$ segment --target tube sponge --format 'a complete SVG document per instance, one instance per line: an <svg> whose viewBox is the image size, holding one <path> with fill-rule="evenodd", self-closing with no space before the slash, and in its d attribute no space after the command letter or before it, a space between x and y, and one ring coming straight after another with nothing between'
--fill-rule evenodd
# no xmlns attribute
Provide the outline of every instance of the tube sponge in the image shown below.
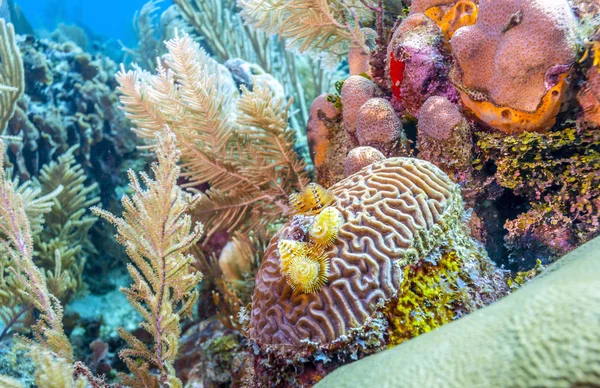
<svg viewBox="0 0 600 388"><path fill-rule="evenodd" d="M495 304L396 347L336 370L320 382L316 387L397 386L400 381L403 387L491 386L496 387L559 387L600 386L600 290L597 283L600 276L600 238L596 238L566 256L533 281Z"/></svg>

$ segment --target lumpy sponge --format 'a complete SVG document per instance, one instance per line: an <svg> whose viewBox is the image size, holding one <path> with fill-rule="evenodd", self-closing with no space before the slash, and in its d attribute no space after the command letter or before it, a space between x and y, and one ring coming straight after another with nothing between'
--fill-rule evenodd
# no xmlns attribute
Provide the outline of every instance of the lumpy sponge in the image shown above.
<svg viewBox="0 0 600 388"><path fill-rule="evenodd" d="M462 83L464 87L486 94L487 100L495 104L529 112L535 111L547 90L547 73L551 68L562 65L571 65L575 60L575 19L567 0L482 0L479 5L478 21L473 25L459 29L454 35L451 41L452 53L456 60L462 74Z"/></svg>

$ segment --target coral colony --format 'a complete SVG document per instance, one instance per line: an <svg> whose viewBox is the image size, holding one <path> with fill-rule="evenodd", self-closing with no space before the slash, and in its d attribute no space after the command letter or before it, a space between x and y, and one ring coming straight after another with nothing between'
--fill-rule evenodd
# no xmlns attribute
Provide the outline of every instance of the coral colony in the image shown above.
<svg viewBox="0 0 600 388"><path fill-rule="evenodd" d="M155 0L147 2L133 18L139 45L122 49L125 56L101 50L79 26L62 26L45 36L35 33L16 4L0 0L0 386L5 387L367 387L521 386L526 387L600 386L600 137L600 5L590 0L180 0L163 10Z"/></svg>

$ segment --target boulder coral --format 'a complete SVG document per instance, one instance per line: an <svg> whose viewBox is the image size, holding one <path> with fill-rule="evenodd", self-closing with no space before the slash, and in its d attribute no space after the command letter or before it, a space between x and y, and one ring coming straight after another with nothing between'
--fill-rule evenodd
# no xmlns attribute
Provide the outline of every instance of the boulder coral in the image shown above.
<svg viewBox="0 0 600 388"><path fill-rule="evenodd" d="M341 89L342 115L345 129L351 136L355 136L358 114L360 107L370 99L378 96L381 94L381 90L369 79L360 75L352 75L344 83Z"/></svg>
<svg viewBox="0 0 600 388"><path fill-rule="evenodd" d="M576 28L575 18L567 0L508 0L504 1L482 0L479 5L478 19L474 25L460 28L451 39L451 49L458 67L458 73L453 78L460 91L462 102L480 119L488 125L507 133L536 130L546 130L553 126L568 84L567 74L575 60Z"/></svg>
<svg viewBox="0 0 600 388"><path fill-rule="evenodd" d="M318 387L398 386L400 381L403 387L468 387L473 386L506 387L510 386L531 387L591 387L600 385L600 291L598 284L600 273L600 239L596 238L566 256L528 284L497 303L460 320L398 346L336 370L319 383Z"/></svg>
<svg viewBox="0 0 600 388"><path fill-rule="evenodd" d="M433 96L428 99L422 107L419 115L417 140L419 152L419 158L430 161L447 173L452 176L455 172L467 169L470 164L473 151L472 131L470 125L460 111L458 106L450 102L447 98L440 96Z"/></svg>
<svg viewBox="0 0 600 388"><path fill-rule="evenodd" d="M402 122L395 112L392 106L386 99L380 98L372 98L363 104L358 111L356 127L356 137L360 146L371 146L381 151L387 155L394 154L397 156L407 156L410 150L406 136L403 130Z"/></svg>
<svg viewBox="0 0 600 388"><path fill-rule="evenodd" d="M265 351L276 350L286 358L306 353L309 342L333 351L351 343L353 333L374 330L373 336L379 338L386 325L372 325L373 320L381 319L382 310L386 306L393 338L403 339L427 330L414 328L419 318L402 325L409 302L419 303L423 313L430 317L432 327L444 323L445 319L430 309L430 303L446 303L447 307L440 306L444 316L454 318L498 297L507 291L502 276L478 245L469 237L459 188L440 170L429 162L410 158L390 158L367 167L329 188L337 200L331 205L341 212L345 221L333 243L325 252L330 262L328 280L316 293L308 294L292 290L280 269L279 242L289 240L307 243L310 239L309 229L313 222L313 216L296 215L276 234L267 250L256 277L256 285L249 318L248 337ZM444 266L444 275L432 270L426 276L435 285L450 279L454 283L448 288L441 287L435 299L428 299L428 295L407 296L406 305L397 306L392 304L414 272L427 263Z"/></svg>
<svg viewBox="0 0 600 388"><path fill-rule="evenodd" d="M363 147L358 147L351 150L346 157L344 165L345 165L345 173L346 177L347 177L359 171L363 168L373 163L381 161L385 159L385 155L378 150L372 147L365 146Z"/></svg>

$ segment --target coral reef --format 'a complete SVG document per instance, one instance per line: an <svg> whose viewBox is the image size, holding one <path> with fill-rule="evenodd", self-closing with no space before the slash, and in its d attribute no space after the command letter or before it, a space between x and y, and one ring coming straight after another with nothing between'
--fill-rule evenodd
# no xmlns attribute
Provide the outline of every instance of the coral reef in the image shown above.
<svg viewBox="0 0 600 388"><path fill-rule="evenodd" d="M330 190L336 197L335 208L341 212L345 220L334 243L326 252L331 262L327 284L314 294L294 292L280 272L280 251L277 247L284 241L292 240L298 243L310 243L310 227L314 222L311 216L297 215L280 230L268 248L257 276L248 333L249 337L264 350L277 350L278 354L297 355L307 351L310 342L331 351L353 341L352 332L368 327L370 322L378 316L378 310L398 297L405 277L403 272L408 269L415 272L426 262L434 263L443 258L452 262L460 276L470 273L468 282L456 281L462 290L455 289L462 313L470 311L468 300L478 307L497 298L507 292L501 276L478 245L469 238L464 226L462 202L457 186L437 168L428 162L407 158L392 158L372 165L334 185ZM389 313L390 320L402 320L397 313ZM425 297L419 301L424 307L428 302ZM432 279L446 276L435 273Z"/></svg>
<svg viewBox="0 0 600 388"><path fill-rule="evenodd" d="M561 130L545 134L531 133L509 136L501 134L481 134L477 144L481 151L482 160L494 164L496 168L495 178L499 185L515 192L531 201L531 208L514 219L507 222L508 235L506 239L512 251L521 255L535 255L539 258L549 259L559 257L595 236L599 232L600 194L597 189L600 185L600 130L590 129L579 132L573 128L566 128Z"/></svg>
<svg viewBox="0 0 600 388"><path fill-rule="evenodd" d="M567 0L513 0L500 2L481 0L479 6L479 14L476 24L459 29L451 39L452 53L456 60L460 73L455 81L460 85L462 102L487 124L506 133L536 130L546 130L553 126L567 87L565 77L575 60L576 21Z"/></svg>
<svg viewBox="0 0 600 388"><path fill-rule="evenodd" d="M339 369L322 380L316 387L354 387L363 385L394 386L400 381L406 387L439 386L581 386L592 386L600 384L600 326L596 325L600 317L600 296L596 281L600 275L600 239L595 239L567 255L536 279L492 306L396 347ZM545 362L539 362L542 356Z"/></svg>

